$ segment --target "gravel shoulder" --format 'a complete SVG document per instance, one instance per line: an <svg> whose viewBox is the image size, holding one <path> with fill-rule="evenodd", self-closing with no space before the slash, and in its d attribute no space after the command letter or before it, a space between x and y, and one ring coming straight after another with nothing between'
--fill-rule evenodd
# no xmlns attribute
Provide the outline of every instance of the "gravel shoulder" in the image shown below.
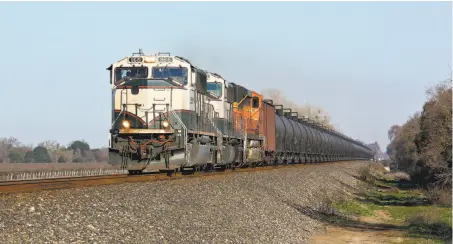
<svg viewBox="0 0 453 244"><path fill-rule="evenodd" d="M280 169L276 170L170 181L142 183L133 183L82 188L56 190L28 193L1 195L0 204L0 243L185 243L309 243L309 238L322 228L322 224L304 215L298 210L298 206L309 206L316 209L318 197L321 191L331 192L340 189L347 192L349 187L355 187L358 181L351 175L367 162L345 162L336 164Z"/></svg>

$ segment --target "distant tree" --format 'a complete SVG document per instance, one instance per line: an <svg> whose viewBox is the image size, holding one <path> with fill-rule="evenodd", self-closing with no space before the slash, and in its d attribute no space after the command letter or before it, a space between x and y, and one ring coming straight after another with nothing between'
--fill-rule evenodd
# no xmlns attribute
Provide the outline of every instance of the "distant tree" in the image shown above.
<svg viewBox="0 0 453 244"><path fill-rule="evenodd" d="M79 148L75 148L77 149L73 150L73 160L71 161L78 163L85 162L85 160L83 156L82 157L82 152Z"/></svg>
<svg viewBox="0 0 453 244"><path fill-rule="evenodd" d="M51 158L46 148L42 146L38 146L33 149L33 157L36 163L37 162L48 163L52 162Z"/></svg>
<svg viewBox="0 0 453 244"><path fill-rule="evenodd" d="M11 163L20 163L24 162L24 156L26 155L18 150L11 150L8 155L9 161Z"/></svg>
<svg viewBox="0 0 453 244"><path fill-rule="evenodd" d="M26 152L26 153L24 157L24 162L28 163L32 163L36 160L34 160L34 155L33 151L30 151Z"/></svg>
<svg viewBox="0 0 453 244"><path fill-rule="evenodd" d="M14 137L9 137L5 138L1 138L0 141L0 146L6 147L7 150L9 150L13 148L14 147L19 147L20 145L20 143L18 139Z"/></svg>
<svg viewBox="0 0 453 244"><path fill-rule="evenodd" d="M81 156L84 157L86 152L90 150L90 147L88 143L83 140L77 140L72 142L71 142L68 147L69 149L70 147L73 151L79 149L81 153Z"/></svg>
<svg viewBox="0 0 453 244"><path fill-rule="evenodd" d="M67 162L67 158L63 155L59 155L58 159L57 160L58 163L66 163Z"/></svg>
<svg viewBox="0 0 453 244"><path fill-rule="evenodd" d="M393 139L390 143L387 148L390 158L394 161L398 162L398 167L409 171L414 169L419 158L416 145L414 141L416 138L420 130L420 113L415 113L404 125L399 128L393 137Z"/></svg>
<svg viewBox="0 0 453 244"><path fill-rule="evenodd" d="M4 163L8 162L8 151L6 147L0 145L0 163Z"/></svg>
<svg viewBox="0 0 453 244"><path fill-rule="evenodd" d="M18 139L14 137L7 137L5 138L0 138L0 162L4 162L5 163L9 161L9 154L10 150L21 145Z"/></svg>
<svg viewBox="0 0 453 244"><path fill-rule="evenodd" d="M96 161L95 158L94 154L92 150L87 150L89 151L85 151L85 155L84 156L85 162L94 162Z"/></svg>
<svg viewBox="0 0 453 244"><path fill-rule="evenodd" d="M420 132L415 141L420 157L419 166L426 172L430 174L425 174L424 181L427 183L434 183L443 187L452 187L452 97L451 80L442 83L427 91L429 97L428 101L424 104L420 122Z"/></svg>
<svg viewBox="0 0 453 244"><path fill-rule="evenodd" d="M102 149L97 149L93 150L94 156L96 160L96 161L101 162L107 162L108 160L108 150L105 148L100 148Z"/></svg>
<svg viewBox="0 0 453 244"><path fill-rule="evenodd" d="M61 146L57 141L53 140L48 140L38 144L38 145L46 148L51 158L52 162L57 162L60 154L58 153L65 148Z"/></svg>
<svg viewBox="0 0 453 244"><path fill-rule="evenodd" d="M43 142L42 142L37 145L40 146L41 146L46 148L49 152L52 151L56 151L61 148L60 144L57 141L53 140L48 140Z"/></svg>
<svg viewBox="0 0 453 244"><path fill-rule="evenodd" d="M392 125L388 131L388 139L391 140L394 138L398 131L401 127L402 126L397 125L393 125L393 127Z"/></svg>
<svg viewBox="0 0 453 244"><path fill-rule="evenodd" d="M60 157L64 158L64 161L67 162L72 162L73 160L73 152L70 148L69 150L61 150L59 153L59 159Z"/></svg>

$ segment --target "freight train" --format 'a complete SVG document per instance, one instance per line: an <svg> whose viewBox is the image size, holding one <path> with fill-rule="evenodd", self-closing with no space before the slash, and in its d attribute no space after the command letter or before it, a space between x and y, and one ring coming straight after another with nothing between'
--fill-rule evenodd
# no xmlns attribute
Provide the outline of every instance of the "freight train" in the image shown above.
<svg viewBox="0 0 453 244"><path fill-rule="evenodd" d="M109 164L128 170L130 174L137 174L145 171L158 171L165 172L169 175L182 170L197 172L201 170L226 169L241 167L252 167L283 164L315 163L346 160L370 160L374 156L372 150L362 143L308 119L302 118L295 112L264 97L259 93L238 84L229 82L221 75L201 69L185 58L164 53L145 55L140 49L139 53L134 53L108 66L112 91L112 118L109 138Z"/></svg>

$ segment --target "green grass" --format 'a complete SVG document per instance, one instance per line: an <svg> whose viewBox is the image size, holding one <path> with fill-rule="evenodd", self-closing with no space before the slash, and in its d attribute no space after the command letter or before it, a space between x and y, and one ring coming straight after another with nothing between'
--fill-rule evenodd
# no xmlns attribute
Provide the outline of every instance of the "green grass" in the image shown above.
<svg viewBox="0 0 453 244"><path fill-rule="evenodd" d="M342 201L334 202L333 205L336 209L338 209L341 213L349 215L369 216L373 216L374 212L374 210L377 210L376 206L373 205L375 204L363 204L358 201L354 200L350 200L352 201Z"/></svg>
<svg viewBox="0 0 453 244"><path fill-rule="evenodd" d="M405 230L408 237L423 238L424 242L416 241L409 239L404 243L408 244L413 243L451 243L452 233L451 235L452 225L452 207L439 207L434 205L430 205L428 199L423 193L423 191L415 189L409 182L399 182L381 178L374 181L374 186L370 187L357 198L352 200L343 200L335 202L333 206L340 212L347 215L364 216L374 216L375 210L387 210L392 220L386 220L386 224L391 224L396 229Z"/></svg>
<svg viewBox="0 0 453 244"><path fill-rule="evenodd" d="M365 201L371 202L377 205L388 206L410 206L429 205L428 200L421 192L414 190L404 191L406 190L400 190L397 188L391 188L392 191L388 190L370 190L364 194Z"/></svg>

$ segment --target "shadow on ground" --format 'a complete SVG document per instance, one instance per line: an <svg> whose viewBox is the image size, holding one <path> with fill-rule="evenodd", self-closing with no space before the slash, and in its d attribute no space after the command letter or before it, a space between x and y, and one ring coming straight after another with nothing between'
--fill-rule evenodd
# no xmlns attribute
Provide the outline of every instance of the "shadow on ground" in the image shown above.
<svg viewBox="0 0 453 244"><path fill-rule="evenodd" d="M410 194L403 192L405 191L418 189L418 185L406 180L396 180L376 179L372 182L365 182L368 184L372 187L385 191L385 194L379 191L373 191L365 193L359 193L357 199L359 201L363 203L367 202L370 203L381 206L426 206L431 204L428 199L422 195L414 196L414 194ZM364 182L361 178L353 174L347 173L349 175L359 181ZM393 193L392 190L396 190Z"/></svg>
<svg viewBox="0 0 453 244"><path fill-rule="evenodd" d="M416 196L408 194L404 192L388 192L384 193L377 191L372 192L359 194L357 200L363 203L367 203L366 202L381 206L425 206L430 205L429 201L426 197L422 196Z"/></svg>
<svg viewBox="0 0 453 244"><path fill-rule="evenodd" d="M345 227L354 228L362 230L373 230L377 231L382 230L382 231L387 230L404 230L406 227L389 224L377 224L364 222L357 220L344 216L337 214L330 214L308 207L288 202L283 202L292 207L302 214L312 219L339 227Z"/></svg>

